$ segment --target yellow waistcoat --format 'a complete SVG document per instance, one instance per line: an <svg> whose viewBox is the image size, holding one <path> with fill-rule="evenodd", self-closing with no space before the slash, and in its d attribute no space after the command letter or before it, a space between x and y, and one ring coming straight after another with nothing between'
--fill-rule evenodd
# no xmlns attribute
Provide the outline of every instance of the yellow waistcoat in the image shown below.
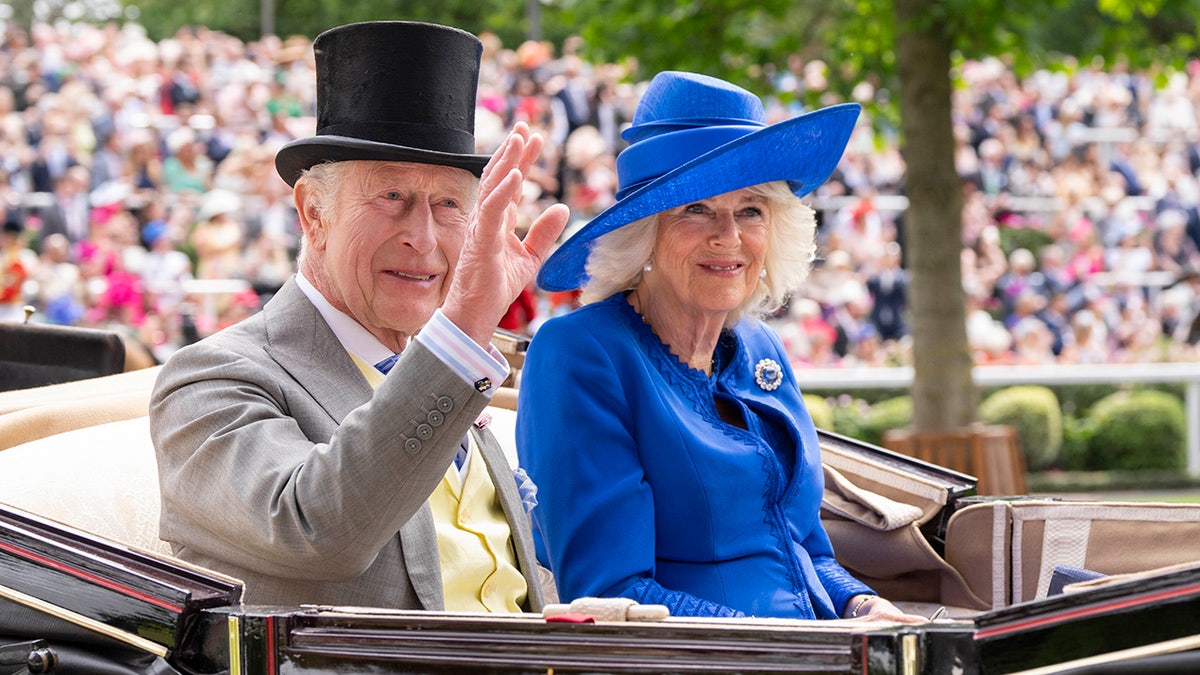
<svg viewBox="0 0 1200 675"><path fill-rule="evenodd" d="M445 609L449 611L490 612L521 612L527 593L527 584L517 565L507 520L497 499L496 490L473 437L465 474L461 479L457 468L452 462L429 498L435 524L442 577ZM373 388L382 383L384 376L372 366L350 355Z"/></svg>

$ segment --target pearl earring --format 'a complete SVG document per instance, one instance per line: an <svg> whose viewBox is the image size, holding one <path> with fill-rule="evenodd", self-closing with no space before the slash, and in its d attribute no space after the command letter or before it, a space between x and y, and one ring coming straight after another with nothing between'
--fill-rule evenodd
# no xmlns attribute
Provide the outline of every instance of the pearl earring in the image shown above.
<svg viewBox="0 0 1200 675"><path fill-rule="evenodd" d="M652 271L653 267L653 262L650 258L645 264L643 268L643 273L648 273Z"/></svg>
<svg viewBox="0 0 1200 675"><path fill-rule="evenodd" d="M760 269L760 273L759 276L760 280L765 280L767 276L767 271L765 267Z"/></svg>

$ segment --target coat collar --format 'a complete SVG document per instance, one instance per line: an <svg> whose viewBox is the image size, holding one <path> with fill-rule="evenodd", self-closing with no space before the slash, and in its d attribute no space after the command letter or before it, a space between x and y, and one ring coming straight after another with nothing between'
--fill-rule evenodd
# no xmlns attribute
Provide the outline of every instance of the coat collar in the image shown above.
<svg viewBox="0 0 1200 675"><path fill-rule="evenodd" d="M314 306L304 295L293 278L288 280L280 290L264 307L264 322L267 340L266 352L298 382L329 415L339 424L353 409L366 402L372 394L371 388L358 370L353 361Z"/></svg>

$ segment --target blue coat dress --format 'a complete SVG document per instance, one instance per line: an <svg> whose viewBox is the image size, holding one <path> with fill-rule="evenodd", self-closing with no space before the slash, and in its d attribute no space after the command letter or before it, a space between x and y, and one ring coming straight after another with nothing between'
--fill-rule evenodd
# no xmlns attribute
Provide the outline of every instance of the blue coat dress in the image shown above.
<svg viewBox="0 0 1200 675"><path fill-rule="evenodd" d="M544 562L553 570L562 601L588 596L621 597L669 606L673 615L837 618L852 595L873 592L838 565L818 515L824 482L816 432L777 334L756 320L745 320L721 336L713 379L679 361L640 318L621 293L549 321L539 329L526 354L518 404L517 438L520 460L538 486L538 505L533 512ZM781 385L772 390L756 383L756 366L762 359L771 359L782 371ZM727 424L717 415L717 397L739 408L749 429Z"/></svg>

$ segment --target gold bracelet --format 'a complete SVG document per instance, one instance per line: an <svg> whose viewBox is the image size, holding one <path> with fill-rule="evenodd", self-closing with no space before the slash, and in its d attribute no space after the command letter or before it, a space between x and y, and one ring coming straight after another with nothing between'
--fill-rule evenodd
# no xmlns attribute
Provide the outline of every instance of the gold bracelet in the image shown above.
<svg viewBox="0 0 1200 675"><path fill-rule="evenodd" d="M863 605L873 598L878 597L874 595L866 595L857 603L851 613L850 618L857 618L859 610L863 607Z"/></svg>

